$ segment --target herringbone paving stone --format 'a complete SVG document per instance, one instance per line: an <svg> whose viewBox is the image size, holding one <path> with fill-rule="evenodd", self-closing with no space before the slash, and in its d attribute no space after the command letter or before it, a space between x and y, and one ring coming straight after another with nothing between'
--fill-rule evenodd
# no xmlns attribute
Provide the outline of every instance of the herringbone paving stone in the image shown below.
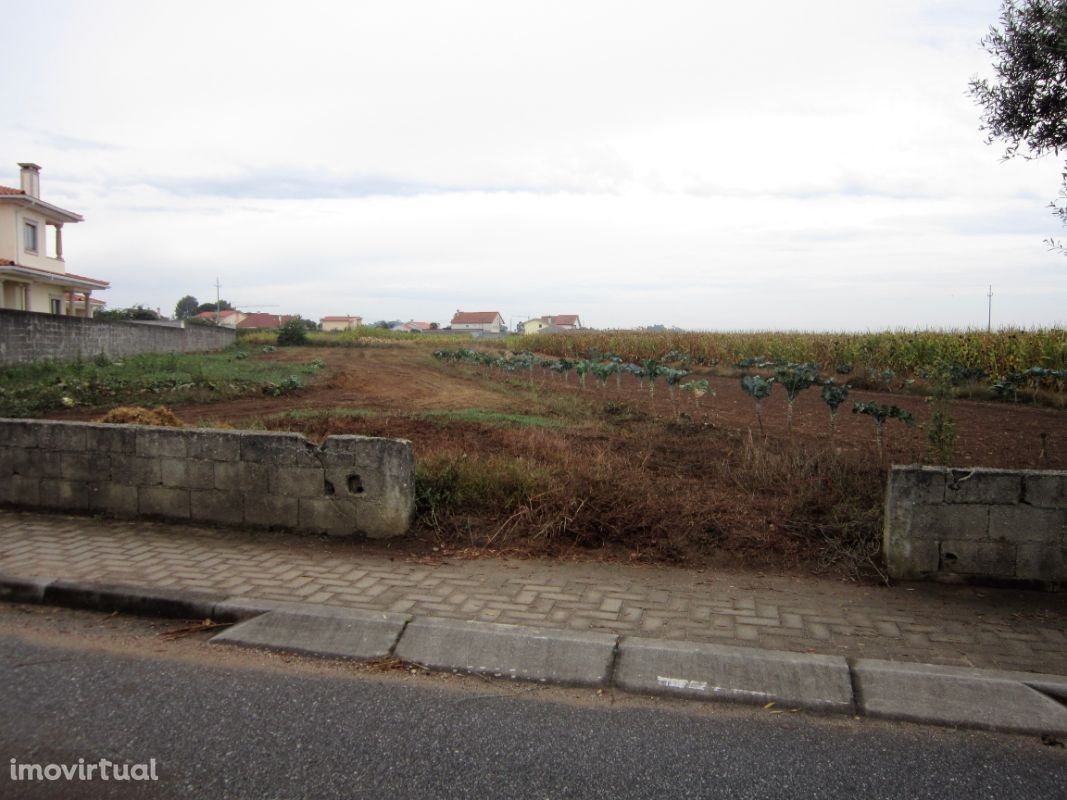
<svg viewBox="0 0 1067 800"><path fill-rule="evenodd" d="M1067 674L1067 596L1062 594L930 584L908 584L891 587L853 584L802 576L623 565L614 563L480 558L469 560L405 556L386 545L264 532L0 511L0 572L11 576L71 579L145 587L186 588L232 595L438 616L840 655Z"/></svg>

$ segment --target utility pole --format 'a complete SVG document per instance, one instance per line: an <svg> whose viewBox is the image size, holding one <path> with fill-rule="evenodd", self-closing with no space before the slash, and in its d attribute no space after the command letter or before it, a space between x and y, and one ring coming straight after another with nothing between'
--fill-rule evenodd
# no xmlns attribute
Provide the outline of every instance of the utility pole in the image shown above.
<svg viewBox="0 0 1067 800"><path fill-rule="evenodd" d="M991 332L991 303L993 294L991 285L989 285L988 294L988 305L987 328L987 332Z"/></svg>
<svg viewBox="0 0 1067 800"><path fill-rule="evenodd" d="M216 326L220 325L219 324L220 316L220 311L219 307L220 301L220 284L219 279L220 278L216 277L216 282L215 286L216 290Z"/></svg>

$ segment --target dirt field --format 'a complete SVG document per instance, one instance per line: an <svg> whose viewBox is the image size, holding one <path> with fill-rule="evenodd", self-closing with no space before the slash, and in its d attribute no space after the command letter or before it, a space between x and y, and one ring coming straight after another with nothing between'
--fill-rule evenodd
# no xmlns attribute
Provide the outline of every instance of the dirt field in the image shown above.
<svg viewBox="0 0 1067 800"><path fill-rule="evenodd" d="M424 348L394 346L387 348L344 349L314 348L278 351L261 357L303 363L314 357L325 360L329 369L327 375L313 387L296 395L277 398L257 397L209 405L180 407L175 409L187 422L237 423L297 409L357 408L391 412L451 411L472 408L515 413L537 413L552 405L528 396L528 382L523 375L485 377L475 368L440 365ZM955 465L1015 468L1067 469L1067 411L1019 404L954 399L951 412L958 431ZM753 401L741 390L738 379L708 377L715 394L701 399L698 406L689 398L679 398L673 407L666 386L658 382L654 401L638 389L637 380L625 375L618 391L613 377L602 391L590 377L584 392L573 374L566 384L558 376L547 377L535 369L534 386L550 394L567 395L588 406L592 415L609 403L624 403L633 411L671 421L679 411L694 424L730 431L759 431ZM886 426L887 459L897 464L926 461L926 426L930 417L929 403L921 395L853 390L838 416L836 447L874 454L874 425L870 418L849 413L852 401L895 404L915 414L917 425L908 427L892 419ZM794 406L793 434L798 440L825 443L829 441L829 415L815 388L801 394ZM761 409L765 433L772 438L788 438L785 394L776 387ZM418 453L421 435L416 430L411 437ZM1046 450L1042 458L1042 433Z"/></svg>
<svg viewBox="0 0 1067 800"><path fill-rule="evenodd" d="M878 575L882 504L887 463L929 462L926 425L932 412L923 396L853 390L838 416L837 432L831 440L828 411L815 388L801 394L795 405L792 434L787 430L785 393L777 386L762 406L765 436L761 436L753 405L736 378L708 377L716 396L671 400L665 384L657 383L654 401L629 375L600 389L590 377L583 391L574 375L566 383L555 375L489 373L473 366L441 364L424 347L397 345L358 349L290 348L256 357L298 363L321 357L328 366L312 386L295 394L173 408L186 423L301 431L314 439L339 433L403 437L413 441L419 470L419 503L416 541L432 547L617 558L830 572L850 577ZM1067 411L1006 403L954 400L951 410L958 436L953 466L1067 469ZM886 426L886 455L880 464L875 444L873 419L849 413L853 400L896 404L916 415L911 428L891 419ZM64 418L94 418L94 413L56 414Z"/></svg>

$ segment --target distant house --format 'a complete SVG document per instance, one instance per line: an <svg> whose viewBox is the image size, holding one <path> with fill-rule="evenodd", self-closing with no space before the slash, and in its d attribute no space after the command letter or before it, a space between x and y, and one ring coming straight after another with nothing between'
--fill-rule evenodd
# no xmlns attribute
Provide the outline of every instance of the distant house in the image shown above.
<svg viewBox="0 0 1067 800"><path fill-rule="evenodd" d="M89 305L89 311L88 316L93 317L99 311L103 310L106 305L106 301L90 297L84 294L79 293L75 293L73 297L75 308L82 306L84 309L84 305L87 301Z"/></svg>
<svg viewBox="0 0 1067 800"><path fill-rule="evenodd" d="M497 311L483 312L466 312L457 310L452 319L450 326L452 330L467 331L479 331L489 333L502 333L505 329L505 324L502 316Z"/></svg>
<svg viewBox="0 0 1067 800"><path fill-rule="evenodd" d="M325 316L320 319L320 327L322 331L327 332L352 330L362 325L362 317L358 316Z"/></svg>
<svg viewBox="0 0 1067 800"><path fill-rule="evenodd" d="M392 326L390 330L404 332L418 332L420 333L431 329L431 324L427 322L414 321L407 322Z"/></svg>
<svg viewBox="0 0 1067 800"><path fill-rule="evenodd" d="M581 329L582 326L578 315L549 315L529 320L523 323L523 334L529 334L544 332L554 332Z"/></svg>
<svg viewBox="0 0 1067 800"><path fill-rule="evenodd" d="M0 308L73 316L91 317L93 305L92 292L109 289L107 281L67 272L63 249L63 226L83 221L82 216L40 200L40 167L32 163L20 163L20 189L0 186Z"/></svg>
<svg viewBox="0 0 1067 800"><path fill-rule="evenodd" d="M266 313L252 313L245 315L244 319L237 323L236 328L239 330L273 330L281 328L288 321L300 318L296 315L278 315Z"/></svg>
<svg viewBox="0 0 1067 800"><path fill-rule="evenodd" d="M217 312L213 311L207 311L201 312L195 315L196 318L218 323L219 327L237 328L241 322L245 320L248 315L236 309L228 309Z"/></svg>

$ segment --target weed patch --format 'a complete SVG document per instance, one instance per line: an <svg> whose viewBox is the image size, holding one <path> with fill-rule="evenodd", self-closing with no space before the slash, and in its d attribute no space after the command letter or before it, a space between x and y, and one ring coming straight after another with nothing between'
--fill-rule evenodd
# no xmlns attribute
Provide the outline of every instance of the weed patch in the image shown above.
<svg viewBox="0 0 1067 800"><path fill-rule="evenodd" d="M145 405L207 402L263 392L282 394L294 391L304 384L300 378L291 375L292 365L247 356L247 350L232 349L218 353L198 354L146 354L113 361L97 358L90 361L46 362L0 369L0 415L11 417L33 417L54 409L111 405Z"/></svg>

